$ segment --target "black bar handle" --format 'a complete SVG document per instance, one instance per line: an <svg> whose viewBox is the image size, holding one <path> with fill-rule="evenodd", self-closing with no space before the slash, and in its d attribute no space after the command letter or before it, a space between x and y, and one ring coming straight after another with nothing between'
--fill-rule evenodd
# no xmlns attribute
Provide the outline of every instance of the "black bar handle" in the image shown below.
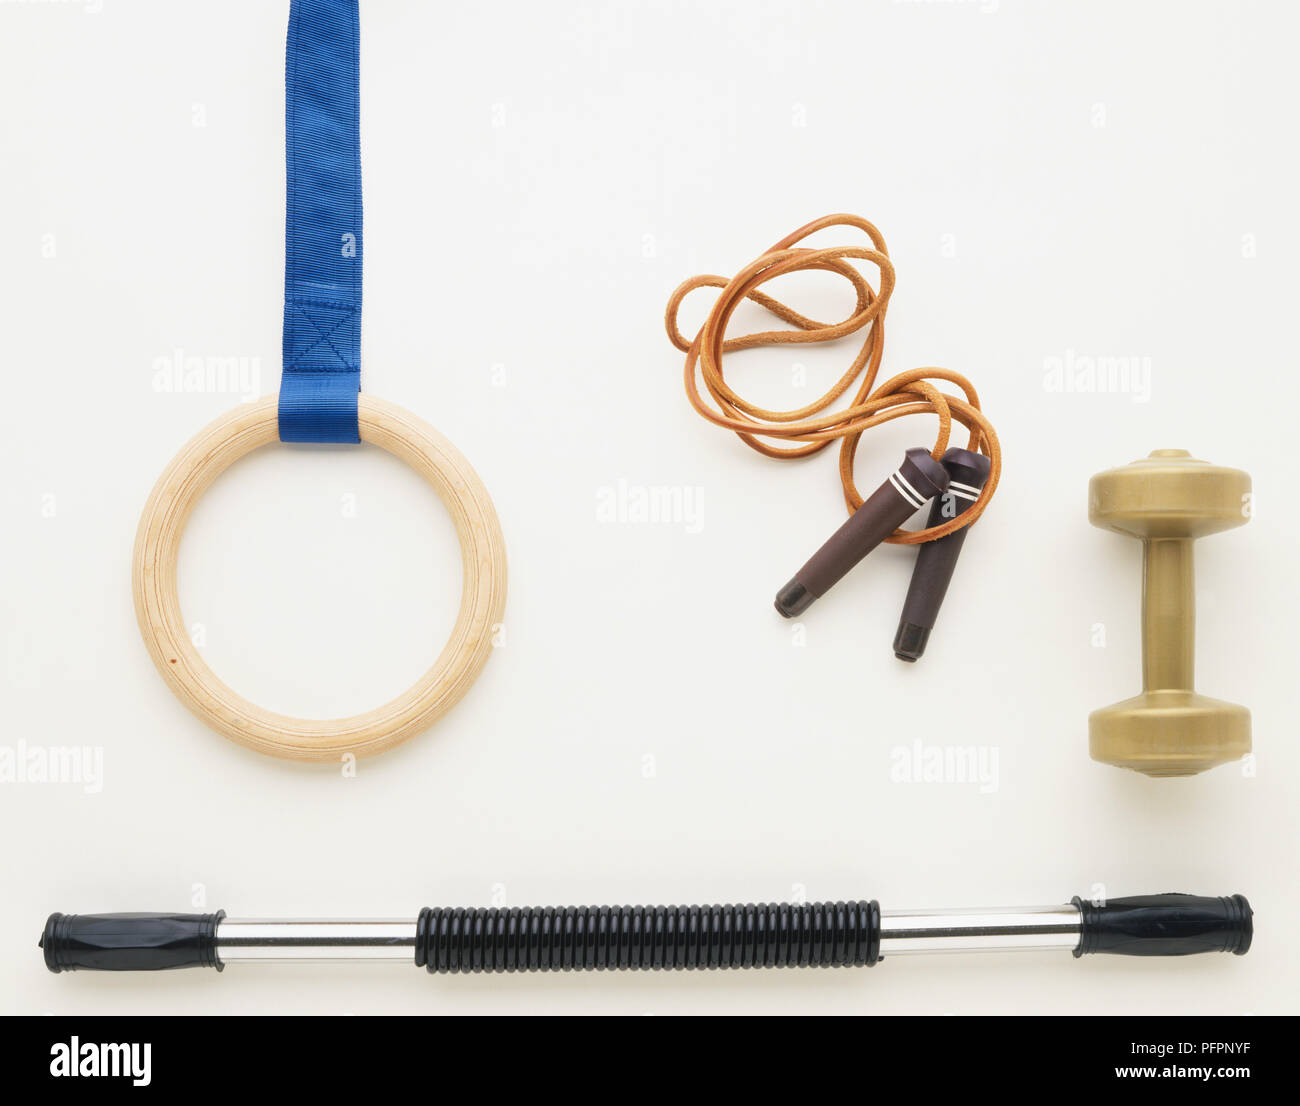
<svg viewBox="0 0 1300 1106"><path fill-rule="evenodd" d="M73 915L54 913L49 916L39 943L48 969L55 973L82 969L106 971L140 971L195 967L223 968L216 949L216 928L225 915L224 910L211 914L127 913Z"/></svg>
<svg viewBox="0 0 1300 1106"><path fill-rule="evenodd" d="M1074 953L1076 957L1089 953L1104 953L1135 956L1176 956L1210 952L1229 952L1242 956L1249 950L1253 934L1253 911L1244 896L1206 897L1177 893L1111 899L1100 906L1075 896L1073 902L1082 915L1080 941Z"/></svg>

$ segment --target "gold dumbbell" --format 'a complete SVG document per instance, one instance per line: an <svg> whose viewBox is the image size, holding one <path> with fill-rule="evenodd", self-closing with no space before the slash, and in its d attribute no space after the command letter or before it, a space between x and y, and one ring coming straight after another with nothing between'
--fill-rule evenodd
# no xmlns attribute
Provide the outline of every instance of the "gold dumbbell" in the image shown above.
<svg viewBox="0 0 1300 1106"><path fill-rule="evenodd" d="M1251 480L1246 472L1193 459L1185 450L1155 450L1149 457L1093 476L1089 486L1089 519L1093 525L1143 540L1144 577L1142 630L1143 693L1094 712L1089 717L1090 751L1093 759L1158 777L1193 774L1242 757L1251 749L1250 713L1244 707L1197 694L1193 689L1195 612L1192 540L1244 524L1249 518Z"/></svg>

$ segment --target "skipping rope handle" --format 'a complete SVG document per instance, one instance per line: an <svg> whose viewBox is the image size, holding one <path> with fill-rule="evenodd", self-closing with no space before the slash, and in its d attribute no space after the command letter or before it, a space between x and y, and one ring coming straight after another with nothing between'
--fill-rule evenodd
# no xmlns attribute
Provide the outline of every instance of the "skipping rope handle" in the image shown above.
<svg viewBox="0 0 1300 1106"><path fill-rule="evenodd" d="M924 652L950 583L970 527L963 527L943 537L920 545L893 646L896 658L914 663ZM991 462L986 456L954 446L945 452L942 463L949 477L947 491L933 500L927 526L934 527L969 510L979 497L991 470Z"/></svg>
<svg viewBox="0 0 1300 1106"><path fill-rule="evenodd" d="M949 483L948 471L922 447L907 449L903 462L836 531L777 594L775 604L777 611L786 618L796 617L808 608L929 500L947 490Z"/></svg>

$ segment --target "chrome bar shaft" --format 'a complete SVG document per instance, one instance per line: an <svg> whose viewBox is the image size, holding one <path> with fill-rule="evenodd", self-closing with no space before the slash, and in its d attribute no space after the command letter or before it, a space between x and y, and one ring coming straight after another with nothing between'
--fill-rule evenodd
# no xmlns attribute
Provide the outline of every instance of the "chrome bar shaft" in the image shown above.
<svg viewBox="0 0 1300 1106"><path fill-rule="evenodd" d="M1039 949L1072 950L1078 945L1081 931L1080 912L1074 905L917 911L881 911L881 957L922 953L1033 950Z"/></svg>
<svg viewBox="0 0 1300 1106"><path fill-rule="evenodd" d="M882 957L941 952L1004 951L1044 949L1073 950L1080 940L1080 915L1076 907L1070 904L1053 906L915 911L882 911L880 951ZM255 961L387 961L413 962L416 939L416 922L402 919L309 920L303 919L223 919L216 929L216 948L222 962Z"/></svg>
<svg viewBox="0 0 1300 1106"><path fill-rule="evenodd" d="M223 963L242 961L395 961L413 964L416 938L416 920L408 919L303 920L299 919L224 919L218 924L215 938L217 953Z"/></svg>

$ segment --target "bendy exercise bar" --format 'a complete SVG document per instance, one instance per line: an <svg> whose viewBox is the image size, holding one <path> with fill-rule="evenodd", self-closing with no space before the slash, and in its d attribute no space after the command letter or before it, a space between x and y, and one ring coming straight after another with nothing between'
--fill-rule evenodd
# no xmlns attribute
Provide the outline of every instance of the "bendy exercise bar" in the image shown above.
<svg viewBox="0 0 1300 1106"><path fill-rule="evenodd" d="M882 912L875 901L735 905L507 908L424 908L415 919L355 920L243 920L214 914L51 914L39 944L51 972L78 970L136 971L191 967L223 968L228 962L385 961L413 963L435 973L597 970L670 970L724 968L870 966L887 957L920 953L1044 950L1147 956L1178 956L1206 952L1247 953L1252 939L1252 911L1244 896L1206 897L1170 893L1093 902L1076 897L1068 905Z"/></svg>

